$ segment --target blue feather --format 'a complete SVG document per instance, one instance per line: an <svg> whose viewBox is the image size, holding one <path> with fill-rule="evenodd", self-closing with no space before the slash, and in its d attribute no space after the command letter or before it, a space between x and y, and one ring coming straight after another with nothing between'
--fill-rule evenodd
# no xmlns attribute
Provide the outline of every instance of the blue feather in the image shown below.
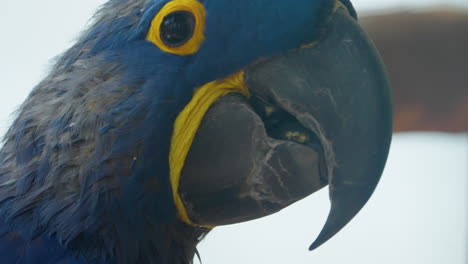
<svg viewBox="0 0 468 264"><path fill-rule="evenodd" d="M82 257L78 256L70 250L68 250L58 243L56 239L49 237L45 235L33 238L25 238L25 236L20 233L14 232L8 232L9 228L4 224L0 224L0 254L2 263L41 264L82 264L89 263Z"/></svg>

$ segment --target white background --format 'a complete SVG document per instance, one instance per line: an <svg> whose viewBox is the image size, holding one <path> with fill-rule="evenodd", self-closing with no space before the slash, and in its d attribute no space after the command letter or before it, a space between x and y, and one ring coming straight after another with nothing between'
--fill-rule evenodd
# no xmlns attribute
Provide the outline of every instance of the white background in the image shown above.
<svg viewBox="0 0 468 264"><path fill-rule="evenodd" d="M416 133L395 136L387 168L376 192L366 207L346 228L330 241L314 252L308 252L307 248L318 233L326 218L329 204L326 189L290 207L275 215L247 223L217 228L201 244L199 248L204 264L265 263L349 263L450 264L468 264L468 212L468 134L430 134ZM89 0L29 0L25 1L3 1L0 19L0 136L11 122L10 114L24 99L32 88L47 72L48 60L66 49L84 26L97 6L105 1ZM359 11L367 13L372 10L386 8L419 8L434 4L468 7L468 0L438 1L432 0L397 1L354 0L354 4Z"/></svg>

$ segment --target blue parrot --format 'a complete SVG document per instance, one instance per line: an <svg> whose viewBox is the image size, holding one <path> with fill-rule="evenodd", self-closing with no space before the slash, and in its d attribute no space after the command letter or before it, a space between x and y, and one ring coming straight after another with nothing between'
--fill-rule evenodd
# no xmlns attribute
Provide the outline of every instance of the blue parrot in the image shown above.
<svg viewBox="0 0 468 264"><path fill-rule="evenodd" d="M385 164L391 137L391 107L388 84L384 69L376 50L358 24L355 12L349 0L248 0L109 0L97 13L92 24L71 48L58 58L47 77L36 86L21 106L0 150L0 263L134 263L181 264L192 263L198 243L216 226L241 222L272 214L329 184L332 207L328 220L311 249L318 247L345 226L364 205L376 187Z"/></svg>

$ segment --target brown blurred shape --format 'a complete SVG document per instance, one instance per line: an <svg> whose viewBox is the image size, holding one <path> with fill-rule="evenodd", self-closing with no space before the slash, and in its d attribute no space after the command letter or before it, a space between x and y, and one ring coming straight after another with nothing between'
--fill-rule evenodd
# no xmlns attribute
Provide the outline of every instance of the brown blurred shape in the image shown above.
<svg viewBox="0 0 468 264"><path fill-rule="evenodd" d="M468 12L459 12L451 10L434 11L417 13L402 12L361 18L361 22L374 40L381 53L388 70L393 90L395 121L395 131L435 131L458 132L468 131Z"/></svg>

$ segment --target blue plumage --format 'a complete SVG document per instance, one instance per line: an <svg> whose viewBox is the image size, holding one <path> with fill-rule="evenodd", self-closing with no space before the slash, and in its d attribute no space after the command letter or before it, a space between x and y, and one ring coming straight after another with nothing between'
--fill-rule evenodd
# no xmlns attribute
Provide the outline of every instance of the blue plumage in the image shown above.
<svg viewBox="0 0 468 264"><path fill-rule="evenodd" d="M179 221L173 203L169 179L168 156L174 120L190 99L196 87L231 74L260 58L288 50L313 41L319 34L319 23L328 13L333 4L331 0L274 1L270 0L202 0L207 12L205 36L206 40L196 55L182 56L165 53L145 39L151 20L168 0L111 0L101 8L94 19L94 23L70 50L58 58L51 72L32 92L20 109L17 118L7 134L0 155L0 218L2 222L0 240L0 263L189 263L193 259L196 244L209 230L187 226Z"/></svg>
<svg viewBox="0 0 468 264"><path fill-rule="evenodd" d="M65 249L56 239L48 237L46 234L35 238L26 238L22 234L9 231L9 229L4 223L0 227L0 254L2 263L11 263L34 264L40 263L55 264L80 264L89 263L82 257L78 256L70 250Z"/></svg>

